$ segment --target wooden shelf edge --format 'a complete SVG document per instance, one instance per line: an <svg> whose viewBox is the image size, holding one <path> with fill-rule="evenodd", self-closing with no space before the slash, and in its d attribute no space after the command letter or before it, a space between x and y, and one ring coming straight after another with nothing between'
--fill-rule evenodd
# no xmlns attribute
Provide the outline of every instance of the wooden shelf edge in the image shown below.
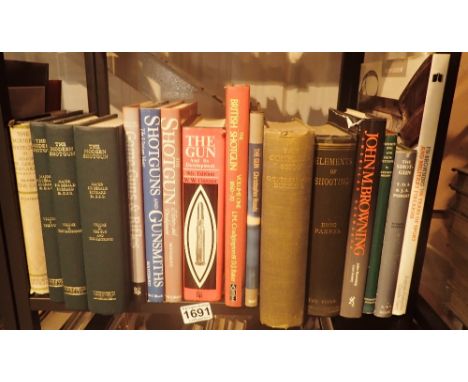
<svg viewBox="0 0 468 382"><path fill-rule="evenodd" d="M141 303L134 301L132 301L126 310L127 313L142 313L165 314L180 314L180 307L182 306L189 305L197 302L167 303ZM29 298L31 311L45 310L52 311L71 311L65 307L64 303L59 303L51 301L48 297L38 297L34 296ZM211 306L214 314L228 314L248 316L254 317L258 316L258 308L249 308L245 307L237 308L231 308L220 302L211 302Z"/></svg>

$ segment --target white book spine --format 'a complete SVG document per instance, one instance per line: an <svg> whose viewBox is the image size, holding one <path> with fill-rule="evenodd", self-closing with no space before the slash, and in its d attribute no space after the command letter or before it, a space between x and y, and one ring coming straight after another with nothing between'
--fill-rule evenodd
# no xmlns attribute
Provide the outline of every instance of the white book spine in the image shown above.
<svg viewBox="0 0 468 382"><path fill-rule="evenodd" d="M428 184L439 118L447 74L450 55L446 54L433 54L432 61L420 133L417 149L417 154L407 217L406 222L396 288L392 312L395 315L402 315L406 313L407 305L418 241Z"/></svg>
<svg viewBox="0 0 468 382"><path fill-rule="evenodd" d="M32 293L45 294L49 293L44 247L42 233L35 168L33 156L31 135L29 123L23 123L10 128L10 132L17 184L21 217L30 284L30 289Z"/></svg>
<svg viewBox="0 0 468 382"><path fill-rule="evenodd" d="M123 121L126 140L128 189L130 228L131 256L132 260L132 267L133 295L139 295L143 292L142 288L146 281L146 266L143 209L142 171L141 152L141 140L139 122L139 107L123 107Z"/></svg>

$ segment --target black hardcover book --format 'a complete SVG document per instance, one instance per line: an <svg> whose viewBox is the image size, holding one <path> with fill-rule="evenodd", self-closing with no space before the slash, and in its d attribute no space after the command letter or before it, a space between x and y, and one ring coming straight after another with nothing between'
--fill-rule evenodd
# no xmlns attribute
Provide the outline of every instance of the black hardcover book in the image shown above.
<svg viewBox="0 0 468 382"><path fill-rule="evenodd" d="M123 128L120 120L113 120L89 126L74 126L74 133L76 148L76 158L80 204L83 232L83 242L89 309L95 313L104 314L112 314L125 311L130 297L130 254L128 208L126 181L125 150Z"/></svg>
<svg viewBox="0 0 468 382"><path fill-rule="evenodd" d="M341 127L349 129L357 135L357 148L356 165L351 203L342 290L340 315L349 318L359 318L362 314L364 299L364 294L375 214L380 176L380 169L385 137L386 120L361 113L351 110L352 114L330 110L329 121L333 120Z"/></svg>
<svg viewBox="0 0 468 382"><path fill-rule="evenodd" d="M64 284L64 294L65 306L70 309L83 310L87 309L86 283L84 269L79 203L77 185L75 163L75 151L73 133L73 127L69 125L59 125L48 123L45 126L47 142L49 149L49 166L52 178L53 188L53 200L57 226L57 241Z"/></svg>
<svg viewBox="0 0 468 382"><path fill-rule="evenodd" d="M330 124L313 127L316 138L312 193L309 253L310 251L309 276L308 314L316 316L333 316L338 314L340 309L342 281L346 247L353 181L355 168L356 146L356 135L351 132L340 129Z"/></svg>

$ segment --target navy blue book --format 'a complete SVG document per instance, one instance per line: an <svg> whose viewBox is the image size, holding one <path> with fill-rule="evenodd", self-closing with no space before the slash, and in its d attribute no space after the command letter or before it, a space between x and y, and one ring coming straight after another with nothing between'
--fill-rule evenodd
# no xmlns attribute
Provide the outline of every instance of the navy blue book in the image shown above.
<svg viewBox="0 0 468 382"><path fill-rule="evenodd" d="M161 112L158 104L153 106L140 108L140 122L142 154L142 167L144 211L145 245L146 261L148 302L160 303L164 301L164 262L163 255L164 251L163 244L163 209L161 165Z"/></svg>

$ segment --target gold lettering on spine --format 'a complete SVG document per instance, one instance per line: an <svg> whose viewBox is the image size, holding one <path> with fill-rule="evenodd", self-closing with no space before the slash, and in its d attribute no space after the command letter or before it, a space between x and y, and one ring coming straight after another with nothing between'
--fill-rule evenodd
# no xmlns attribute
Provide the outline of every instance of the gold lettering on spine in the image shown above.
<svg viewBox="0 0 468 382"><path fill-rule="evenodd" d="M55 141L51 146L49 149L49 156L52 157L74 157L75 155L74 147L72 146L68 146L66 142L64 141Z"/></svg>
<svg viewBox="0 0 468 382"><path fill-rule="evenodd" d="M67 295L75 296L79 296L86 295L86 286L68 286L64 285L64 293Z"/></svg>
<svg viewBox="0 0 468 382"><path fill-rule="evenodd" d="M94 222L92 225L92 235L88 237L89 242L90 241L99 242L114 242L114 237L110 236L109 233L109 226L107 222Z"/></svg>
<svg viewBox="0 0 468 382"><path fill-rule="evenodd" d="M116 294L116 290L106 291L93 290L92 292L93 300L106 301L116 301L117 297Z"/></svg>
<svg viewBox="0 0 468 382"><path fill-rule="evenodd" d="M63 279L61 278L56 279L50 278L49 277L48 282L49 287L54 288L58 288L63 287Z"/></svg>
<svg viewBox="0 0 468 382"><path fill-rule="evenodd" d="M100 144L88 144L88 145L83 151L82 158L85 159L89 159L94 160L92 159L101 160L106 160L110 157L109 156L106 149L102 148Z"/></svg>
<svg viewBox="0 0 468 382"><path fill-rule="evenodd" d="M89 199L106 199L109 189L107 185L106 185L102 182L91 182L87 187Z"/></svg>

